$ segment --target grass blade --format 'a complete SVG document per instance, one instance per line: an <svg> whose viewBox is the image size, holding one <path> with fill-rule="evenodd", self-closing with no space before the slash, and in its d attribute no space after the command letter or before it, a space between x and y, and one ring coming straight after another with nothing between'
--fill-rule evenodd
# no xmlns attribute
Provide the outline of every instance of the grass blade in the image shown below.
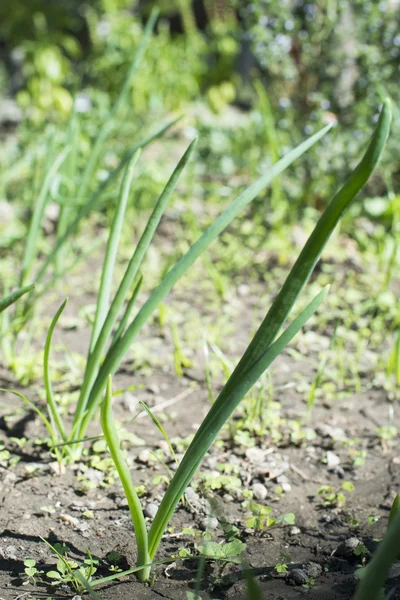
<svg viewBox="0 0 400 600"><path fill-rule="evenodd" d="M76 578L83 586L89 594L92 599L95 600L102 600L95 590L94 590L92 586L84 576L79 570L75 570L74 575Z"/></svg>
<svg viewBox="0 0 400 600"><path fill-rule="evenodd" d="M247 600L263 600L263 595L260 586L249 567L246 567L245 573L246 577Z"/></svg>
<svg viewBox="0 0 400 600"><path fill-rule="evenodd" d="M144 401L139 401L139 405L143 408L158 429L164 438L167 444L173 458L176 464L180 464L176 456L174 449L170 440L164 428L158 419Z"/></svg>
<svg viewBox="0 0 400 600"><path fill-rule="evenodd" d="M166 527L180 499L195 473L205 455L223 426L227 421L239 403L264 372L310 318L318 308L328 293L328 286L319 293L287 328L274 344L269 347L246 374L234 389L227 383L206 416L184 456L165 494L151 527L149 534L149 554L153 559Z"/></svg>
<svg viewBox="0 0 400 600"><path fill-rule="evenodd" d="M102 585L129 575L137 573L145 568L149 568L160 565L166 565L176 561L176 558L170 558L162 560L151 562L151 563L140 565L130 569L123 571L117 573L103 578L92 581L91 584L93 588ZM180 560L185 560L184 558Z"/></svg>
<svg viewBox="0 0 400 600"><path fill-rule="evenodd" d="M61 236L65 231L71 218L72 207L61 200L63 200L62 193L65 199L66 196L75 197L76 193L77 167L77 162L79 139L80 131L78 118L75 105L74 103L69 119L66 138L66 145L72 149L63 165L62 173L61 192L59 195L60 213L57 225L57 238ZM58 255L57 266L57 270L62 269L62 260Z"/></svg>

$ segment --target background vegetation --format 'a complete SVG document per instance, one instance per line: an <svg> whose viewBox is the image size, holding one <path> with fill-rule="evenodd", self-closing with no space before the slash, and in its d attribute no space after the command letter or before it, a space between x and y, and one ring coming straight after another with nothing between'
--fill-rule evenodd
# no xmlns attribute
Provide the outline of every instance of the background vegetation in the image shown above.
<svg viewBox="0 0 400 600"><path fill-rule="evenodd" d="M362 527L356 519L340 512L368 468L372 448L380 471L386 470L388 457L398 445L397 406L400 382L400 319L398 267L400 263L400 171L397 151L400 131L400 0L258 0L247 2L239 0L14 0L12 8L0 3L0 277L2 298L0 325L1 366L19 387L14 394L46 424L38 436L4 439L6 468L21 467L15 448L27 444L26 455L52 452L54 473L64 474L66 465L83 460L78 493L90 493L98 484L85 479L87 465L103 478L99 487L113 486L118 473L133 498L137 492L145 510L129 507L145 533L152 515L146 511L176 472L179 479L192 432L181 433L183 413L154 415L145 403L145 412L165 442L144 463L124 451L138 446L138 436L123 430L123 456L111 416L112 388L108 381L108 403L103 403L103 427L109 447L116 446L111 461L94 415L102 403L109 370L115 372L114 396L125 398L133 390L144 388L160 375L182 382L204 393L196 399L200 423L209 400L218 413L222 380L229 380L221 399L238 386L229 377L253 330L274 300L264 351L268 352L288 313L278 308L294 300L318 260L309 288L296 305L296 339L282 355L282 373L268 372L239 406L232 402L221 421L222 433L210 455L221 475L206 466L192 483L196 495L218 493L247 515L247 534L255 537L276 525L295 525L295 514L280 508L290 496L291 482L284 480L269 491L254 473L245 478L248 450L293 452L293 457L314 444L317 469L329 468L317 493L319 508L336 510L344 527ZM359 407L361 397L374 413L368 436L352 412L339 437L327 442L315 410L328 419L340 413L341 401ZM328 209L328 229L319 228L298 265L295 261L321 214L363 155L381 113L378 130L365 160ZM136 487L128 482L124 461L129 456L128 467L166 470ZM356 546L350 557L364 567L369 549ZM157 517L151 545L154 552L166 524ZM355 193L357 197L342 219L328 247L324 242ZM25 572L32 585L39 572L28 557ZM323 307L306 327L301 315L310 315L324 297ZM385 500L391 505L397 491L391 478ZM194 545L180 557L208 555ZM292 265L296 263L282 298L277 295ZM298 492L315 481L301 472ZM325 300L326 290L307 307L310 298L329 283L332 289ZM178 506L185 489L180 486L169 506ZM361 516L373 525L380 517L370 512ZM234 455L237 459L225 470L222 457ZM89 430L89 445L74 445ZM194 461L199 464L208 446L203 444ZM236 527L235 542L244 539L243 528ZM365 494L364 502L375 511L376 502ZM284 558L273 569L286 574ZM74 577L75 591L82 592L82 581ZM136 300L144 305L133 318ZM147 562L146 535L141 559ZM91 562L83 580L93 575ZM384 149L392 112L391 133ZM140 331L140 343L130 344ZM74 493L75 478L67 491Z"/></svg>

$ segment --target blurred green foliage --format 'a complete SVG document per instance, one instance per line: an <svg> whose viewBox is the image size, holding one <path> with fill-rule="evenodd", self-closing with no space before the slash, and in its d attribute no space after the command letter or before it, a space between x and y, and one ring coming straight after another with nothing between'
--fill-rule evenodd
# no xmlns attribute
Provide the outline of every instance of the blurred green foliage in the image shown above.
<svg viewBox="0 0 400 600"><path fill-rule="evenodd" d="M106 112L121 85L141 38L144 24L152 6L158 5L161 11L153 40L130 92L129 115L141 121L152 115L181 110L190 103L202 100L202 106L223 118L215 119L195 108L192 121L201 136L199 148L204 174L228 182L233 173L252 177L294 145L329 121L338 121L342 126L292 170L274 190L275 200L288 208L306 202L320 208L336 181L338 174L350 166L344 162L360 155L382 97L389 95L393 100L395 117L392 135L379 172L369 184L366 195L379 200L365 205L373 217L378 203L381 207L379 216L391 220L391 200L386 195L383 209L381 201L385 191L395 192L400 182L396 146L400 127L397 106L399 102L400 0L281 0L173 0L169 1L139 0L14 0L12 7L0 5L0 46L9 76L9 88L32 122L66 119L78 91L79 111L87 114L93 128ZM253 89L256 78L266 89L265 99ZM228 106L234 103L242 109L235 112Z"/></svg>

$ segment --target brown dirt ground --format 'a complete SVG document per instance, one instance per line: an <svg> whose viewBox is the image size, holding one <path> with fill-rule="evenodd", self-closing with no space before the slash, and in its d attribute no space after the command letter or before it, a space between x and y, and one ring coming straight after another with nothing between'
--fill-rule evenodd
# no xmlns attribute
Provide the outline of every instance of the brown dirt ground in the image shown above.
<svg viewBox="0 0 400 600"><path fill-rule="evenodd" d="M265 502L271 504L277 514L294 512L299 533L294 533L291 527L276 528L259 534L246 530L244 512L239 501L216 491L225 519L239 526L247 546L245 557L262 589L263 599L290 600L307 596L314 600L345 600L352 597L356 583L354 572L361 559L345 549L342 543L355 536L371 551L385 529L393 493L400 486L399 459L395 444L381 444L376 435L377 427L387 424L388 401L384 390L369 385L370 390L335 401L316 402L311 424L318 436L308 443L294 444L286 436L280 443L260 442L270 469L260 469L256 458L244 448L234 447L231 453L213 448L205 462L205 470L210 470L215 462L231 461L234 455L243 481L248 484L257 476L272 491L279 476L284 473L291 488L278 501L272 492ZM49 587L40 579L35 586L22 586L23 560L32 557L43 568L54 567L55 560L40 537L66 543L77 561L84 558L86 548L102 560L112 550L120 551L126 567L135 564L135 544L128 509L123 505L121 487L116 484L90 490L84 495L79 491L75 472L69 467L61 478L52 471L48 455L30 444L19 452L9 438L25 436L30 440L45 433L41 423L33 412L25 411L9 425L3 415L14 413L21 404L12 396L6 394L2 400L1 440L20 461L11 470L4 461L0 463L1 497L0 528L0 599L9 600L36 598L73 598L71 590ZM206 413L209 403L205 387L203 362L198 356L182 378L177 377L169 359L171 342L154 325L143 332L163 365L148 373L134 372L129 360L114 380L115 390L134 383L143 386L133 393L153 407L167 400L176 399L164 412L169 413L168 428L171 437L190 435ZM145 587L131 576L97 590L102 600L157 599L186 600L186 592L195 590L197 561L188 559L168 568L159 566L153 587ZM273 364L272 374L276 400L282 404L282 417L289 419L305 418L303 395L287 384L295 374L310 381L314 369L307 360L296 360L287 351ZM200 593L203 599L246 599L246 583L243 566L230 565L221 572L221 565L208 564ZM172 520L173 532L166 535L157 558L165 559L191 540L178 534L183 527L201 529L205 514L187 506L180 506ZM343 479L354 482L355 490L342 508L323 508L317 489L327 484L339 489ZM236 342L236 355L240 352L254 320L255 302L253 296L237 300L235 311L243 316L240 327L229 340ZM150 483L158 467L146 467L136 459L142 448L130 448L135 480L148 483L149 495L144 502L160 500L161 490ZM87 329L58 330L55 343L62 341L74 352L84 352L87 342ZM143 437L151 448L161 444L158 431L144 419L128 423L125 428ZM358 448L368 450L366 464L354 469L345 440L359 439ZM291 574L296 568L315 578L315 583L309 589L293 584ZM273 567L282 560L281 552L290 556L289 575L278 574ZM126 423L131 416L118 396L115 401L116 416ZM322 460L330 449L340 458L340 468L329 468ZM395 577L388 582L395 598L400 598L400 579ZM10 375L3 369L1 387L14 387ZM86 507L93 511L94 518L86 521L81 514ZM366 525L370 515L383 516L375 525ZM78 304L93 302L93 297L82 295ZM185 295L178 291L170 302L180 302ZM39 462L40 469L31 475L28 468ZM360 525L349 526L348 517L356 518ZM54 506L54 513L48 514L41 507ZM222 529L216 529L216 539L223 539ZM34 400L35 391L27 390L29 397ZM105 576L108 572L100 567L99 574ZM74 315L76 305L67 309ZM100 433L96 425L90 433Z"/></svg>

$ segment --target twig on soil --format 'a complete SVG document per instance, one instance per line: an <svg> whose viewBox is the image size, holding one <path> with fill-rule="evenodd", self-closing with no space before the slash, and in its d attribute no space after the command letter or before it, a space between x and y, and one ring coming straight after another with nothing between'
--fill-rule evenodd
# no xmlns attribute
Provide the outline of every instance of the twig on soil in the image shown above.
<svg viewBox="0 0 400 600"><path fill-rule="evenodd" d="M297 467L291 463L290 464L290 469L296 473L305 481L309 481L310 479L304 472Z"/></svg>
<svg viewBox="0 0 400 600"><path fill-rule="evenodd" d="M151 409L153 413L159 412L164 409L169 407L183 400L193 393L195 388L189 388L184 390L176 396L168 400L166 400L157 404ZM137 419L148 417L147 413L144 411L137 415Z"/></svg>
<svg viewBox="0 0 400 600"><path fill-rule="evenodd" d="M317 478L311 478L308 476L301 470L297 467L291 463L290 465L290 469L297 474L305 481L311 481L315 483L322 484L324 483L324 480Z"/></svg>

